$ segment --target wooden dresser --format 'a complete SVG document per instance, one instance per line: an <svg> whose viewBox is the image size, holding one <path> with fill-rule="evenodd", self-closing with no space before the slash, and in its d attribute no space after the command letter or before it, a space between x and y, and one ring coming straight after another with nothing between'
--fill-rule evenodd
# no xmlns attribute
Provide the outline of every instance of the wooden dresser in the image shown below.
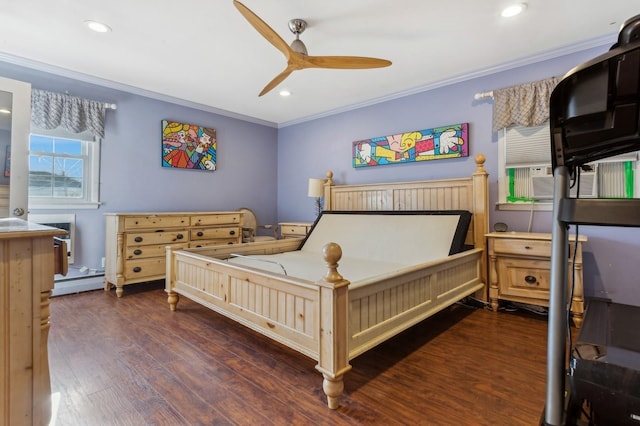
<svg viewBox="0 0 640 426"><path fill-rule="evenodd" d="M309 232L313 224L306 222L280 222L279 225L281 238L285 239L286 238L305 237Z"/></svg>
<svg viewBox="0 0 640 426"><path fill-rule="evenodd" d="M54 253L54 236L63 236L67 231L31 223L17 219L0 219L0 341L2 345L0 349L0 426L27 425L48 425L51 414L51 389L48 359L49 309L49 298L54 285L54 273L57 269L56 259L63 263L63 257ZM62 244L62 255L66 255L66 249Z"/></svg>
<svg viewBox="0 0 640 426"><path fill-rule="evenodd" d="M489 263L489 295L492 308L497 312L499 300L505 300L548 307L549 303L551 244L551 234L518 232L496 232L487 234ZM584 308L582 250L582 244L588 240L585 236L580 236L576 246L574 237L570 237L569 256L569 267L568 286L571 290L574 248L577 250L575 254L575 284L571 306L571 315L574 323L578 328L582 325Z"/></svg>
<svg viewBox="0 0 640 426"><path fill-rule="evenodd" d="M213 245L242 243L241 213L237 211L228 212L183 212L149 213L106 213L105 266L105 290L109 290L113 284L116 288L117 297L122 297L124 286L129 284L164 279L166 271L166 246L170 245L178 249Z"/></svg>

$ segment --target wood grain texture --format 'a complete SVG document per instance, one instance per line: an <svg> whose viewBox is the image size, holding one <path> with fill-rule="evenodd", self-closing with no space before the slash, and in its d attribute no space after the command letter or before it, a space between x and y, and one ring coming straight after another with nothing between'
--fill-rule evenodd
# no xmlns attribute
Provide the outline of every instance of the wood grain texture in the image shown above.
<svg viewBox="0 0 640 426"><path fill-rule="evenodd" d="M232 425L362 425L538 425L544 404L547 324L544 318L511 313L497 315L493 312L456 305L424 321L352 360L341 403L337 410L328 409L315 366L316 362L296 352L185 298L181 299L179 312L168 311L162 282L134 285L126 297L117 299L115 291L97 291L53 298L50 307L53 324L48 341L53 392L61 395L55 425Z"/></svg>

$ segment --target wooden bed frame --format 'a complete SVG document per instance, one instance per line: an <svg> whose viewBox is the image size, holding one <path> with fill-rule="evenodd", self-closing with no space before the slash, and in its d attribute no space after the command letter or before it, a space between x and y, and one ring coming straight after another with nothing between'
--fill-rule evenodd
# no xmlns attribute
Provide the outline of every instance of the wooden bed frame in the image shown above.
<svg viewBox="0 0 640 426"><path fill-rule="evenodd" d="M232 264L225 261L232 254L248 255L281 253L298 249L301 239L292 239L181 250L167 249L166 290L171 311L175 311L179 296L182 295L316 360L318 370L324 375L323 386L329 408L336 409L344 387L343 376L351 368L349 360L469 295L487 301L486 243L485 235L488 231L488 175L484 168L485 156L476 155L477 170L469 178L375 184L335 185L330 171L325 185L325 209L335 211L435 210L469 210L473 215L465 243L474 248L447 258L418 265L350 289L348 281L337 272L342 248L328 241L322 250L327 267L327 273L316 282Z"/></svg>

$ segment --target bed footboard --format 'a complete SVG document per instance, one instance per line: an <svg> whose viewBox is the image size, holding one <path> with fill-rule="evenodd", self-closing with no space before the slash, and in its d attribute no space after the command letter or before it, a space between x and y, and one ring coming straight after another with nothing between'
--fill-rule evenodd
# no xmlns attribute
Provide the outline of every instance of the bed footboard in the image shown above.
<svg viewBox="0 0 640 426"><path fill-rule="evenodd" d="M317 361L317 368L323 375L323 387L329 408L336 409L344 387L344 374L351 369L349 360L483 287L481 276L482 249L474 249L440 260L376 278L370 282L360 282L354 287L340 275L337 269L342 252L338 244L330 243L323 247L323 254L327 267L326 275L316 282L236 265L211 257L211 250L167 250L167 271L166 290L170 307L175 311L179 295L183 295ZM290 242L280 247L260 243L244 245L244 254L271 252L292 250L297 246ZM215 249L215 255L222 257L238 252L238 248Z"/></svg>
<svg viewBox="0 0 640 426"><path fill-rule="evenodd" d="M348 282L337 271L338 262L343 253L337 244L331 243L324 246L323 254L327 267L327 272L323 278L315 282L270 273L231 264L223 260L209 257L195 251L174 251L167 247L167 262L166 289L171 310L175 312L179 295L183 295L266 336L310 357L318 362L316 368L324 375L323 389L327 397L328 406L333 409L337 408L339 398L343 391L343 376L351 367L348 361ZM244 254L264 252L255 250L259 243L245 245Z"/></svg>

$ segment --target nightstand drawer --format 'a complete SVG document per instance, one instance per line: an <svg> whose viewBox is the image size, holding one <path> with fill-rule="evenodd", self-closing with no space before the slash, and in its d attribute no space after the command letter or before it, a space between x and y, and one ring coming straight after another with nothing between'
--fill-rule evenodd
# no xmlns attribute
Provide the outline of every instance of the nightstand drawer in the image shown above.
<svg viewBox="0 0 640 426"><path fill-rule="evenodd" d="M517 296L537 299L540 301L548 301L548 293L550 286L550 261L542 260L533 260L518 258L513 259L505 257L498 259L497 263L498 273L501 278L499 282L499 290L501 295L506 296Z"/></svg>
<svg viewBox="0 0 640 426"><path fill-rule="evenodd" d="M534 256L541 257L550 257L551 253L551 241L518 239L496 239L494 242L494 249L495 253L514 255Z"/></svg>
<svg viewBox="0 0 640 426"><path fill-rule="evenodd" d="M495 232L487 234L488 246L489 296L492 309L498 312L500 299L523 304L549 306L551 275L550 267L551 263L552 239L551 234L517 232ZM575 325L579 328L582 322L584 307L582 264L582 244L588 240L585 236L580 236L576 244L575 238L571 238L569 242L569 268L575 267L575 273L569 273L567 279L569 295L571 299L571 315Z"/></svg>
<svg viewBox="0 0 640 426"><path fill-rule="evenodd" d="M279 224L281 237L284 238L305 237L308 233L312 227L312 223L302 222L281 222Z"/></svg>
<svg viewBox="0 0 640 426"><path fill-rule="evenodd" d="M283 227L281 231L283 234L301 236L305 236L308 228L305 226L295 226L291 225L289 226Z"/></svg>

